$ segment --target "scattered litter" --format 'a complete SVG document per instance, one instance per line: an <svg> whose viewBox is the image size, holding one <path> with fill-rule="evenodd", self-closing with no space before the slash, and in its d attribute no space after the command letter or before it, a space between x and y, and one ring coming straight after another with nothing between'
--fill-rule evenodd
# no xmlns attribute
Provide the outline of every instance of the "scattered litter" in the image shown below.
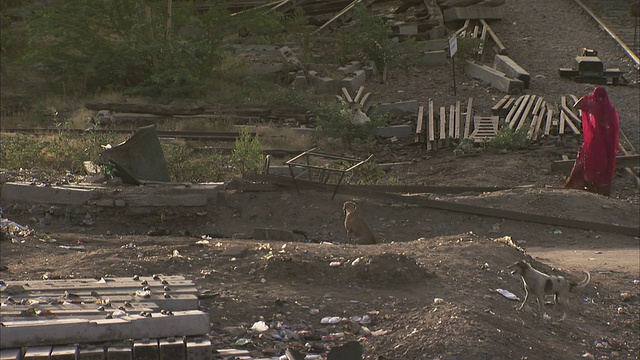
<svg viewBox="0 0 640 360"><path fill-rule="evenodd" d="M495 292L500 294L506 298L510 300L518 301L522 300L519 297L507 290L503 289L498 289L492 290L490 289L491 292Z"/></svg>
<svg viewBox="0 0 640 360"><path fill-rule="evenodd" d="M558 229L554 229L556 230L553 230L553 234L556 235L561 235L562 233L562 231Z"/></svg>
<svg viewBox="0 0 640 360"><path fill-rule="evenodd" d="M342 263L338 261L332 261L334 262L330 262L329 266L332 267L338 267L342 265Z"/></svg>
<svg viewBox="0 0 640 360"><path fill-rule="evenodd" d="M434 298L433 302L435 303L433 304L437 304L435 305L443 303L445 301L441 298Z"/></svg>
<svg viewBox="0 0 640 360"><path fill-rule="evenodd" d="M640 282L640 280L636 279L632 280L632 283L635 284L639 284Z"/></svg>
<svg viewBox="0 0 640 360"><path fill-rule="evenodd" d="M241 338L235 342L235 346L245 346L251 343L251 339Z"/></svg>
<svg viewBox="0 0 640 360"><path fill-rule="evenodd" d="M544 313L546 314L543 314L543 321L550 321L551 319L551 318L548 314Z"/></svg>
<svg viewBox="0 0 640 360"><path fill-rule="evenodd" d="M264 332L268 330L269 330L269 326L263 321L257 321L252 325L251 330L258 332Z"/></svg>
<svg viewBox="0 0 640 360"><path fill-rule="evenodd" d="M341 322L341 317L333 316L335 317L325 317L321 319L321 324L337 324Z"/></svg>
<svg viewBox="0 0 640 360"><path fill-rule="evenodd" d="M144 298L150 298L151 296L151 291L149 290L137 290L136 292L136 296Z"/></svg>
<svg viewBox="0 0 640 360"><path fill-rule="evenodd" d="M74 246L63 245L59 245L59 248L70 250L85 251L86 251L86 246L83 244Z"/></svg>

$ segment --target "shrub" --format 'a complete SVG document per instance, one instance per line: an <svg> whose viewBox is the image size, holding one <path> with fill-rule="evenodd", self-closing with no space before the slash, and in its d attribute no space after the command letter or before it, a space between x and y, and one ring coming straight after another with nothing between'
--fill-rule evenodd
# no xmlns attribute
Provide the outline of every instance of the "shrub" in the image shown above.
<svg viewBox="0 0 640 360"><path fill-rule="evenodd" d="M529 126L524 126L515 131L508 126L504 125L498 130L495 137L484 140L480 145L486 148L491 148L501 150L514 150L525 149L529 147L531 143L528 137Z"/></svg>
<svg viewBox="0 0 640 360"><path fill-rule="evenodd" d="M236 174L242 175L248 172L255 172L263 165L263 156L259 138L249 133L246 129L242 129L240 136L236 141L234 150L231 158L231 162Z"/></svg>

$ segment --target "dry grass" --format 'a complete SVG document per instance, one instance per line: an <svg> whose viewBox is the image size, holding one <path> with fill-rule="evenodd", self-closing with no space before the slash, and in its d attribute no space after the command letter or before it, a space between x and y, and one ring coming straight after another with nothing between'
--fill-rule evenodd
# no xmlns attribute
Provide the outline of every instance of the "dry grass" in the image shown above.
<svg viewBox="0 0 640 360"><path fill-rule="evenodd" d="M306 150L311 148L314 142L314 131L303 132L289 128L280 128L268 126L262 126L251 130L256 132L260 138L261 146L265 149L292 150Z"/></svg>

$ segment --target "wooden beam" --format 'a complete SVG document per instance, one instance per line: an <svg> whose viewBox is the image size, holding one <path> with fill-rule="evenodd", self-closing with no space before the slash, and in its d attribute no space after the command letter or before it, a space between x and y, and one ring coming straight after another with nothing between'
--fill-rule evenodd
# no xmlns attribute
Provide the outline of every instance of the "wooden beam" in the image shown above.
<svg viewBox="0 0 640 360"><path fill-rule="evenodd" d="M472 105L473 103L473 98L469 98L467 106L464 135L464 139L468 139L471 131L472 125L473 113L473 109Z"/></svg>
<svg viewBox="0 0 640 360"><path fill-rule="evenodd" d="M419 109L416 127L416 132L414 140L414 142L420 142L423 131L423 124L424 110L424 106L420 106Z"/></svg>

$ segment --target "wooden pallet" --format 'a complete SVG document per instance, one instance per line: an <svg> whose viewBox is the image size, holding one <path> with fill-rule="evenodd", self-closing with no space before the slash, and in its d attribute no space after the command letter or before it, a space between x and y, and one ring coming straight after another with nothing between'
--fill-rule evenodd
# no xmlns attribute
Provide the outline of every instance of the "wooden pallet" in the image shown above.
<svg viewBox="0 0 640 360"><path fill-rule="evenodd" d="M470 138L473 138L474 143L480 143L488 139L490 139L496 136L498 129L498 124L499 120L498 116L483 117L481 116L476 116L473 118L474 126L474 131L470 134Z"/></svg>
<svg viewBox="0 0 640 360"><path fill-rule="evenodd" d="M473 98L469 98L466 108L459 101L449 106L447 111L447 107L441 106L438 113L435 113L435 107L432 100L429 101L427 110L423 106L419 107L418 118L416 124L415 142L426 143L427 150L434 150L451 146L454 142L458 143L463 140L469 138L473 124L472 120L473 112ZM427 119L424 119L425 111ZM462 113L464 108L466 112Z"/></svg>

